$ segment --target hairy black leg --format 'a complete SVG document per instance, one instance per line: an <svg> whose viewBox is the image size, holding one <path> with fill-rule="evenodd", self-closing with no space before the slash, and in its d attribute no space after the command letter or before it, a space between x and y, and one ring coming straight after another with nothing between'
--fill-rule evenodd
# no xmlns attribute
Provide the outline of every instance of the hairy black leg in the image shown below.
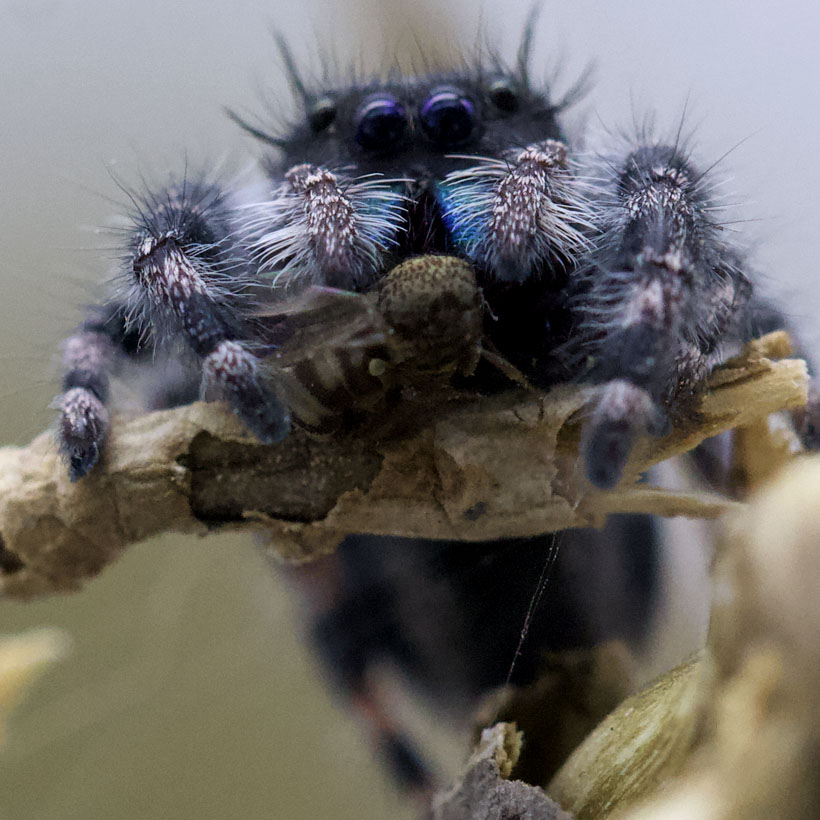
<svg viewBox="0 0 820 820"><path fill-rule="evenodd" d="M391 180L375 175L360 180L316 166L304 164L290 168L274 191L271 200L251 207L246 224L247 238L261 276L268 275L278 286L294 283L327 285L350 290L361 289L372 283L383 270L385 257L397 244L397 235L404 222L404 198L398 191L404 186L404 180Z"/></svg>
<svg viewBox="0 0 820 820"><path fill-rule="evenodd" d="M637 433L660 434L678 406L692 391L744 308L751 289L739 267L736 256L718 237L718 226L713 220L710 186L676 146L646 145L635 148L622 160L609 165L598 203L602 234L587 267L574 279L577 337L572 345L583 375L600 386L597 402L584 431L586 472L593 484L606 489L617 484Z"/></svg>
<svg viewBox="0 0 820 820"><path fill-rule="evenodd" d="M435 780L429 764L418 751L414 742L391 715L390 698L380 685L375 669L387 659L412 668L417 663L412 642L402 634L389 577L383 578L373 562L363 573L350 565L345 555L333 554L311 564L287 569L288 578L300 588L312 622L311 637L338 691L343 696L370 737L373 746L400 788L421 798L429 797ZM355 549L356 538L342 542L342 551L348 543Z"/></svg>
<svg viewBox="0 0 820 820"><path fill-rule="evenodd" d="M226 399L240 418L262 442L275 442L285 437L290 429L289 413L264 376L259 360L252 352L253 326L246 309L251 283L247 273L247 262L234 239L232 214L224 192L215 185L186 183L147 198L131 242L128 302L133 319L141 327L152 327L161 343L180 336L202 363L204 389Z"/></svg>
<svg viewBox="0 0 820 820"><path fill-rule="evenodd" d="M59 446L68 464L70 480L74 481L86 475L98 461L108 433L109 419L107 407L110 377L116 366L117 360L122 356L137 357L151 345L142 345L138 334L127 328L124 306L115 303L90 308L83 323L63 344L63 392L56 402L60 415L58 431Z"/></svg>

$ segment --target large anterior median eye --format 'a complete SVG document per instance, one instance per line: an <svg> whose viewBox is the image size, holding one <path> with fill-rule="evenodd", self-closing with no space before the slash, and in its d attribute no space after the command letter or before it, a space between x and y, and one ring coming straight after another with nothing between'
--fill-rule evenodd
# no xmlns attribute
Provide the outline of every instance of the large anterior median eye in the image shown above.
<svg viewBox="0 0 820 820"><path fill-rule="evenodd" d="M441 87L432 90L428 98L421 105L419 111L419 121L424 132L431 141L441 148L457 147L468 141L472 135L476 125L476 113L474 103L457 89L450 87Z"/></svg>
<svg viewBox="0 0 820 820"><path fill-rule="evenodd" d="M365 150L374 152L387 151L399 144L403 139L408 122L405 108L393 95L382 93L368 98L360 106L355 115L356 141Z"/></svg>

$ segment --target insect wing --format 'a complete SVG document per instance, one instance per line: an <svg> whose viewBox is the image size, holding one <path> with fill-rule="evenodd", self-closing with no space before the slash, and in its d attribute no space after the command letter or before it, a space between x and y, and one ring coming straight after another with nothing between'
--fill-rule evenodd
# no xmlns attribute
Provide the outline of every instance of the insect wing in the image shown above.
<svg viewBox="0 0 820 820"><path fill-rule="evenodd" d="M311 286L295 298L262 308L255 317L268 328L268 337L275 348L270 357L283 367L292 365L321 349L343 349L383 344L388 330L372 298L368 295L322 286Z"/></svg>
<svg viewBox="0 0 820 820"><path fill-rule="evenodd" d="M270 323L272 338L282 340L265 360L285 390L293 414L303 426L316 432L327 432L346 425L354 418L378 405L385 395L385 384L380 378L389 360L388 329L372 296L314 285L292 300L265 310L260 319Z"/></svg>

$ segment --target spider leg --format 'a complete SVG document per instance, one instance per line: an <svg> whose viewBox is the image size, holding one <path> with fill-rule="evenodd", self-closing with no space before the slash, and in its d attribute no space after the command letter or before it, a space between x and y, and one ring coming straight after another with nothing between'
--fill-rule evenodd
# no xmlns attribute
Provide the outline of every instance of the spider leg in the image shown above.
<svg viewBox="0 0 820 820"><path fill-rule="evenodd" d="M248 264L234 235L233 212L226 193L215 184L185 181L157 193L149 193L136 204L136 214L128 238L123 271L126 291L110 307L94 309L77 333L64 344L64 392L58 403L61 411L60 444L68 463L72 481L86 475L98 461L108 430L107 396L109 375L117 364L118 352L130 344L138 349L141 338L150 338L152 351L181 340L201 363L203 392L226 399L248 428L263 442L275 442L286 436L290 428L289 413L268 381L253 348L255 343L252 310L253 282L248 271Z"/></svg>
<svg viewBox="0 0 820 820"><path fill-rule="evenodd" d="M599 385L598 399L584 432L586 473L593 484L605 489L617 484L638 433L661 434L674 414L683 412L699 381L719 355L723 340L738 337L734 332L750 296L751 287L740 267L738 255L719 238L719 227L711 218L710 182L695 170L679 147L659 144L637 146L623 158L608 165L598 200L601 233L587 263L574 275L572 285L577 327L572 347L576 367L583 377Z"/></svg>
<svg viewBox="0 0 820 820"><path fill-rule="evenodd" d="M63 344L63 391L55 404L60 412L58 435L60 449L68 464L70 480L74 481L86 475L98 461L108 433L109 419L107 407L110 377L116 367L118 360L124 356L134 358L152 349L152 345L142 344L133 327L129 329L125 319L125 307L121 304L113 302L90 308L82 324Z"/></svg>
<svg viewBox="0 0 820 820"><path fill-rule="evenodd" d="M202 364L203 390L226 399L249 430L263 442L280 441L290 430L289 413L264 376L260 362L253 352L254 330L248 307L252 307L253 283L249 275L247 261L235 237L233 212L226 193L214 183L184 183L147 198L150 208L143 212L149 215L138 221L130 245L127 301L132 319L141 327L153 327L160 345L179 336Z"/></svg>

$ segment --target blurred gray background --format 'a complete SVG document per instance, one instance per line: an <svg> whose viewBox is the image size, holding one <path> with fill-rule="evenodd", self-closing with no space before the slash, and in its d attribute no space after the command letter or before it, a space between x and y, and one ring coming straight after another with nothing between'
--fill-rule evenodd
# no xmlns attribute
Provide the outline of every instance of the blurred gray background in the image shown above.
<svg viewBox="0 0 820 820"><path fill-rule="evenodd" d="M410 817L379 773L357 728L336 710L298 640L299 628L283 590L245 540L213 537L207 540L164 538L139 546L78 595L32 603L0 605L0 633L42 624L63 626L75 640L71 657L51 670L16 716L0 768L0 815L14 820L132 818L359 818ZM260 111L259 90L281 97L282 82L269 31L274 24L303 56L332 44L342 66L356 60L372 67L421 43L433 50L472 46L481 27L506 55L512 55L530 2L483 3L319 2L104 0L0 0L0 444L23 443L52 422L48 405L58 389L54 350L110 268L110 239L94 230L109 223L122 198L111 172L128 182L212 160L243 166L254 148L223 115L221 106ZM662 132L673 131L688 98L687 123L696 128L697 155L707 164L734 148L721 165L743 234L752 247L765 290L782 297L810 343L816 347L820 178L819 5L815 2L582 2L544 2L538 31L535 74L561 60L566 84L592 59L598 66L594 91L580 107L592 129L623 126L654 111Z"/></svg>

